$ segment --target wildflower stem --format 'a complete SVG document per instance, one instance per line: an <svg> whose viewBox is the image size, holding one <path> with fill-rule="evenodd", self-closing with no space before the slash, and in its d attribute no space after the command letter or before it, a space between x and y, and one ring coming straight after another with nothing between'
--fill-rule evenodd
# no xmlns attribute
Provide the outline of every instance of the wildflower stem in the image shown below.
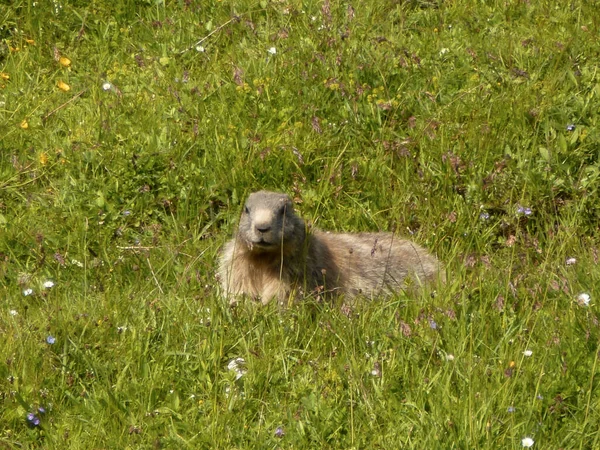
<svg viewBox="0 0 600 450"><path fill-rule="evenodd" d="M214 34L218 32L229 24L234 21L239 21L239 16L235 16L219 26L212 31L207 35L199 40L194 44L192 45L180 52L180 54L182 54L194 48L199 45L210 37Z"/></svg>
<svg viewBox="0 0 600 450"><path fill-rule="evenodd" d="M64 103L58 106L58 107L51 111L42 118L43 123L44 122L51 116L55 113L63 108L76 99L80 97L83 93L87 91L87 89L82 89L79 93L75 94L72 98L68 100Z"/></svg>
<svg viewBox="0 0 600 450"><path fill-rule="evenodd" d="M159 247L153 246L116 246L116 248L123 250L131 250L135 251L144 250L150 250L158 248Z"/></svg>
<svg viewBox="0 0 600 450"><path fill-rule="evenodd" d="M164 295L164 292L159 283L157 279L154 271L151 265L149 258L146 258L148 265L152 274L152 276L160 292L160 293Z"/></svg>

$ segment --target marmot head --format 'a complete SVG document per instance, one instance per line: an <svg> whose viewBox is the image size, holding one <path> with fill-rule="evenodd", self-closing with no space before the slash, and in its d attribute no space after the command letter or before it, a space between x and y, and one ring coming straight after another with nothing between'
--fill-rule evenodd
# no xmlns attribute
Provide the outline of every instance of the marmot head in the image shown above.
<svg viewBox="0 0 600 450"><path fill-rule="evenodd" d="M304 241L305 231L304 221L295 214L292 202L288 195L284 194L266 191L251 193L246 202L240 221L238 235L247 247L250 252L258 254L267 253L284 253L294 252L298 245Z"/></svg>

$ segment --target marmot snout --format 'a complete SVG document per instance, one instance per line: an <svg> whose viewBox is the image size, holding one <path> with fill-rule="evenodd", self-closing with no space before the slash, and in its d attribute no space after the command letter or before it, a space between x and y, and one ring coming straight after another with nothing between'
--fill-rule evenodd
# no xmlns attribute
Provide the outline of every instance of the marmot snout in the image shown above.
<svg viewBox="0 0 600 450"><path fill-rule="evenodd" d="M401 239L390 233L331 233L313 229L308 232L303 220L295 214L292 202L287 195L265 191L259 191L250 195L246 202L235 237L224 246L220 260L219 277L224 293L234 301L237 296L244 295L259 298L264 304L273 299L282 302L292 297L321 293L343 294L347 297L387 295L404 288L407 276L421 283L443 278L438 260L424 249L413 242Z"/></svg>

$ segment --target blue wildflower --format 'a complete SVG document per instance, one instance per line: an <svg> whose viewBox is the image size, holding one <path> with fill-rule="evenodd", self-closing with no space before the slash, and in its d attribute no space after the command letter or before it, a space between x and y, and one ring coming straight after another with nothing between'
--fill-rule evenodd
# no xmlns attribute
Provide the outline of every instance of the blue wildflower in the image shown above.
<svg viewBox="0 0 600 450"><path fill-rule="evenodd" d="M531 208L528 207L518 206L517 210L517 214L522 214L526 216L528 216L532 214L532 212Z"/></svg>
<svg viewBox="0 0 600 450"><path fill-rule="evenodd" d="M27 422L30 427L35 427L40 425L40 419L33 413L28 413L26 419Z"/></svg>
<svg viewBox="0 0 600 450"><path fill-rule="evenodd" d="M576 127L575 124L568 124L566 128L567 130L567 131L571 132L575 130Z"/></svg>
<svg viewBox="0 0 600 450"><path fill-rule="evenodd" d="M479 218L484 221L488 220L490 218L490 214L488 212L484 211L482 213L481 211Z"/></svg>
<svg viewBox="0 0 600 450"><path fill-rule="evenodd" d="M47 335L46 342L50 345L51 345L55 343L56 342L56 338L50 335L48 337Z"/></svg>
<svg viewBox="0 0 600 450"><path fill-rule="evenodd" d="M283 427L280 426L276 428L274 435L279 438L283 437L285 435L285 431L284 431Z"/></svg>

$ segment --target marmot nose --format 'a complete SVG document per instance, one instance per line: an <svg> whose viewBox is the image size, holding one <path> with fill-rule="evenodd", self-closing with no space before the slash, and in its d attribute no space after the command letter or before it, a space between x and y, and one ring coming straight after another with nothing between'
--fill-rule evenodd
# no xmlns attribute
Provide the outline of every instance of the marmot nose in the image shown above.
<svg viewBox="0 0 600 450"><path fill-rule="evenodd" d="M261 233L266 233L270 231L271 230L271 226L268 224L257 224L255 227L258 232Z"/></svg>

